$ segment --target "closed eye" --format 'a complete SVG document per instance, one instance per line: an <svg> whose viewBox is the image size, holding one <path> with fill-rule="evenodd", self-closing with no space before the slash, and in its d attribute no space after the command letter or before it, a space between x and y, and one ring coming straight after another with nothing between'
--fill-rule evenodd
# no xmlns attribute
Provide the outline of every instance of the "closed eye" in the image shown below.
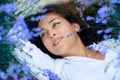
<svg viewBox="0 0 120 80"><path fill-rule="evenodd" d="M53 22L53 27L56 27L57 25L61 23L62 22L55 22L54 24Z"/></svg>
<svg viewBox="0 0 120 80"><path fill-rule="evenodd" d="M46 34L45 32L43 34L42 32L40 36L42 40Z"/></svg>

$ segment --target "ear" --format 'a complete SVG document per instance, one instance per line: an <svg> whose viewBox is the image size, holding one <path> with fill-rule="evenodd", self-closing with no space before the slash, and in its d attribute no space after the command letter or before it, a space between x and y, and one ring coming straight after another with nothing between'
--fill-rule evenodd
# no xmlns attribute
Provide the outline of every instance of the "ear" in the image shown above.
<svg viewBox="0 0 120 80"><path fill-rule="evenodd" d="M80 25L77 23L72 23L72 25L74 28L77 33L80 29Z"/></svg>

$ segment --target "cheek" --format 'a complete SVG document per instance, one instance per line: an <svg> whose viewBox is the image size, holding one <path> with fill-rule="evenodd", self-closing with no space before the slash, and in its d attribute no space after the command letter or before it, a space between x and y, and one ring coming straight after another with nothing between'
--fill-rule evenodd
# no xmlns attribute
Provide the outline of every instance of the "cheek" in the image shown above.
<svg viewBox="0 0 120 80"><path fill-rule="evenodd" d="M64 25L63 30L64 33L69 33L74 31L74 30L73 26L69 25Z"/></svg>
<svg viewBox="0 0 120 80"><path fill-rule="evenodd" d="M50 51L51 51L51 49L52 43L48 40L44 40L43 43L46 48Z"/></svg>
<svg viewBox="0 0 120 80"><path fill-rule="evenodd" d="M50 42L47 40L43 40L43 43L45 47L49 47L50 46Z"/></svg>
<svg viewBox="0 0 120 80"><path fill-rule="evenodd" d="M66 26L68 25L64 25L64 26L60 28L62 29L59 29L60 34L66 34L70 32L71 32L69 28L69 27Z"/></svg>

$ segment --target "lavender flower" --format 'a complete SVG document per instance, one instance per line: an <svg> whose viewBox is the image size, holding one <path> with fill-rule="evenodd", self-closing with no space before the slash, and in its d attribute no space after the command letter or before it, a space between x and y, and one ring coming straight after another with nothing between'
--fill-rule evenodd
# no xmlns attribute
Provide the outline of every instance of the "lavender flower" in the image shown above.
<svg viewBox="0 0 120 80"><path fill-rule="evenodd" d="M9 4L1 5L0 8L0 12L4 12L3 11L7 13L8 14L10 14L18 9L17 5L11 3Z"/></svg>
<svg viewBox="0 0 120 80"><path fill-rule="evenodd" d="M120 35L118 35L118 39L120 40Z"/></svg>
<svg viewBox="0 0 120 80"><path fill-rule="evenodd" d="M120 41L120 30L118 33L118 38Z"/></svg>
<svg viewBox="0 0 120 80"><path fill-rule="evenodd" d="M29 68L26 66L24 66L20 64L9 64L11 65L7 68L6 72L0 71L0 79L4 80L8 80L10 77L14 80L18 80L19 77L19 80L32 80L33 76L29 73Z"/></svg>
<svg viewBox="0 0 120 80"><path fill-rule="evenodd" d="M1 71L0 72L0 79L7 80L8 76L8 75Z"/></svg>
<svg viewBox="0 0 120 80"><path fill-rule="evenodd" d="M7 72L9 75L13 75L16 67L16 65L12 65L12 64L8 67Z"/></svg>
<svg viewBox="0 0 120 80"><path fill-rule="evenodd" d="M59 79L58 75L47 69L44 69L43 71L43 75L49 78L49 80L59 80L60 78Z"/></svg>
<svg viewBox="0 0 120 80"><path fill-rule="evenodd" d="M108 33L112 32L113 28L108 28L103 32Z"/></svg>
<svg viewBox="0 0 120 80"><path fill-rule="evenodd" d="M3 26L0 26L0 35L4 35L8 32L7 31Z"/></svg>
<svg viewBox="0 0 120 80"><path fill-rule="evenodd" d="M107 24L107 21L109 20L105 19L101 21L101 23L106 24Z"/></svg>
<svg viewBox="0 0 120 80"><path fill-rule="evenodd" d="M86 1L85 2L85 6L87 6L91 5L96 1L92 0L88 0Z"/></svg>
<svg viewBox="0 0 120 80"><path fill-rule="evenodd" d="M4 40L3 39L3 37L7 32L7 30L2 26L0 26L0 41Z"/></svg>
<svg viewBox="0 0 120 80"><path fill-rule="evenodd" d="M15 74L15 72L12 76L14 80L18 80L18 74Z"/></svg>
<svg viewBox="0 0 120 80"><path fill-rule="evenodd" d="M106 34L104 34L103 38L106 40L110 37Z"/></svg>
<svg viewBox="0 0 120 80"><path fill-rule="evenodd" d="M42 10L42 13L44 13L48 10L46 8Z"/></svg>
<svg viewBox="0 0 120 80"><path fill-rule="evenodd" d="M96 18L95 22L98 23L100 23L102 20L102 18L96 17Z"/></svg>
<svg viewBox="0 0 120 80"><path fill-rule="evenodd" d="M87 16L86 19L87 21L94 20L94 17L90 16Z"/></svg>
<svg viewBox="0 0 120 80"><path fill-rule="evenodd" d="M77 2L83 2L85 0L74 0Z"/></svg>
<svg viewBox="0 0 120 80"><path fill-rule="evenodd" d="M45 17L45 15L40 15L42 16L33 17L32 16L31 21L37 21L38 23L39 20L43 20Z"/></svg>
<svg viewBox="0 0 120 80"><path fill-rule="evenodd" d="M28 77L23 76L20 80L29 80ZM31 78L30 80L32 80Z"/></svg>
<svg viewBox="0 0 120 80"><path fill-rule="evenodd" d="M106 5L104 6L98 10L98 14L102 19L108 16L109 16L109 15L114 13L114 11L112 7L109 7Z"/></svg>
<svg viewBox="0 0 120 80"><path fill-rule="evenodd" d="M32 16L31 21L36 21L36 19L37 18L33 17Z"/></svg>
<svg viewBox="0 0 120 80"><path fill-rule="evenodd" d="M99 9L97 13L98 13L98 16L96 18L96 23L102 22L102 23L106 24L107 22L107 18L115 12L113 8L111 7L109 7L106 5L104 6L103 7Z"/></svg>
<svg viewBox="0 0 120 80"><path fill-rule="evenodd" d="M111 36L112 35L108 35L111 31L112 33L113 28L108 28L104 30L99 30L98 29L97 34L102 34L104 32L105 33L103 37L105 40L110 38Z"/></svg>
<svg viewBox="0 0 120 80"><path fill-rule="evenodd" d="M34 38L35 37L39 36L42 29L40 28L33 28L31 34Z"/></svg>
<svg viewBox="0 0 120 80"><path fill-rule="evenodd" d="M30 75L29 70L30 69L26 66L22 66L21 70L22 70L25 76L29 76Z"/></svg>
<svg viewBox="0 0 120 80"><path fill-rule="evenodd" d="M0 37L0 41L4 40L3 39L1 35Z"/></svg>
<svg viewBox="0 0 120 80"><path fill-rule="evenodd" d="M120 0L111 0L110 2L113 4L120 4Z"/></svg>
<svg viewBox="0 0 120 80"><path fill-rule="evenodd" d="M23 15L20 15L14 25L12 29L11 29L7 35L7 37L8 41L13 42L14 42L19 39L27 40L31 38L31 34L26 24L25 24Z"/></svg>
<svg viewBox="0 0 120 80"><path fill-rule="evenodd" d="M102 34L103 32L103 30L99 30L98 29L97 34Z"/></svg>

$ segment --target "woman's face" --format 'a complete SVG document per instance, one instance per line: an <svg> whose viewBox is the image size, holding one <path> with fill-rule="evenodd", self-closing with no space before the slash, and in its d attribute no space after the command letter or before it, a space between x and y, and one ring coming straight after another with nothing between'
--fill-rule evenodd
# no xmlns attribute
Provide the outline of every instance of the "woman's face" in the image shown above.
<svg viewBox="0 0 120 80"><path fill-rule="evenodd" d="M70 24L72 23L70 23L64 18L54 13L50 13L46 15L38 24L38 25L41 29L40 36L43 42L43 43L48 50L55 55L63 56L67 56L69 54L68 51L72 49L70 48L73 48L76 42L76 41L79 37L77 33L75 32L79 31L80 27L78 24L74 23Z"/></svg>

